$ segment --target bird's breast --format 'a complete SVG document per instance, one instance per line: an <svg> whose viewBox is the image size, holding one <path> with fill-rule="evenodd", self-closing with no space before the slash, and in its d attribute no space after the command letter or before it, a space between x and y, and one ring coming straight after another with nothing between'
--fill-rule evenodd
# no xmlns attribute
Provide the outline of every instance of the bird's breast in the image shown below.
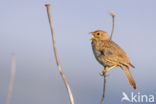
<svg viewBox="0 0 156 104"><path fill-rule="evenodd" d="M113 64L114 63L110 62L109 57L107 55L106 56L104 51L101 47L101 44L103 44L97 41L92 41L92 48L94 55L96 59L101 65L106 66L112 66Z"/></svg>
<svg viewBox="0 0 156 104"><path fill-rule="evenodd" d="M104 66L105 63L104 56L103 52L100 51L100 44L98 42L94 41L92 41L92 47L93 53L98 62Z"/></svg>

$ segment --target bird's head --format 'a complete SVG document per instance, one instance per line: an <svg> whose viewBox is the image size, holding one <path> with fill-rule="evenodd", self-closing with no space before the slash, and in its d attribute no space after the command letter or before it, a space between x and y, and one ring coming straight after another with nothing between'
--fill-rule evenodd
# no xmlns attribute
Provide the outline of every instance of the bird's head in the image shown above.
<svg viewBox="0 0 156 104"><path fill-rule="evenodd" d="M89 39L91 40L106 40L110 39L107 33L108 32L105 32L101 30L98 30L96 31L88 33L93 35L93 37Z"/></svg>

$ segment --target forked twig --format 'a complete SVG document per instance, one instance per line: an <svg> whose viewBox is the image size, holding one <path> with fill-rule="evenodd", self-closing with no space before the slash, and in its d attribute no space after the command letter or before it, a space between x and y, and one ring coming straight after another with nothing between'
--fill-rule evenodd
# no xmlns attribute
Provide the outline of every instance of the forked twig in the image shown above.
<svg viewBox="0 0 156 104"><path fill-rule="evenodd" d="M10 83L9 83L8 96L6 102L6 104L10 104L11 96L12 96L13 86L14 79L15 73L15 65L16 67L15 58L15 53L12 53L12 59L11 72Z"/></svg>
<svg viewBox="0 0 156 104"><path fill-rule="evenodd" d="M74 99L69 85L66 79L62 69L61 65L59 61L58 55L56 47L55 38L55 33L54 33L52 21L50 13L50 4L48 3L44 5L47 7L47 12L49 20L49 22L51 30L53 44L54 52L56 60L57 65L61 76L64 82L67 89L70 100L70 104L74 104Z"/></svg>

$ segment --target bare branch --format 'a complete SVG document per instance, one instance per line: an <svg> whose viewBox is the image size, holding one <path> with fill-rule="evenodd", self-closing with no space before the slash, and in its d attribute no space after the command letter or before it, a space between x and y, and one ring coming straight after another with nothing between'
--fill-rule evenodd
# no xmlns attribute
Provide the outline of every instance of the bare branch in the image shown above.
<svg viewBox="0 0 156 104"><path fill-rule="evenodd" d="M105 96L106 90L106 73L103 73L104 79L103 89L103 93L100 104L103 104ZM106 68L107 67L104 67L104 71Z"/></svg>
<svg viewBox="0 0 156 104"><path fill-rule="evenodd" d="M104 102L105 95L106 91L106 77L107 77L106 73L103 73L104 79L103 89L103 93L100 104L103 104ZM113 20L112 26L112 30L110 38L111 40L114 32L115 19L115 16L117 16L115 13L111 12L110 13L111 17L112 15L112 22ZM107 67L104 67L104 71L106 68Z"/></svg>
<svg viewBox="0 0 156 104"><path fill-rule="evenodd" d="M46 4L45 6L47 7L47 10L49 21L50 26L51 30L53 44L54 52L56 60L57 65L61 76L64 82L67 89L70 100L70 103L73 104L74 104L74 99L69 85L62 70L61 65L59 61L58 55L56 47L55 38L55 33L54 33L52 21L50 13L50 4Z"/></svg>
<svg viewBox="0 0 156 104"><path fill-rule="evenodd" d="M115 16L117 16L115 13L111 12L110 13L111 17L112 15L112 30L110 38L111 40L114 32L115 19Z"/></svg>
<svg viewBox="0 0 156 104"><path fill-rule="evenodd" d="M12 96L13 86L14 79L15 75L15 65L16 67L15 58L15 53L12 53L12 59L11 72L10 80L8 92L8 96L6 102L6 104L10 104L11 96Z"/></svg>

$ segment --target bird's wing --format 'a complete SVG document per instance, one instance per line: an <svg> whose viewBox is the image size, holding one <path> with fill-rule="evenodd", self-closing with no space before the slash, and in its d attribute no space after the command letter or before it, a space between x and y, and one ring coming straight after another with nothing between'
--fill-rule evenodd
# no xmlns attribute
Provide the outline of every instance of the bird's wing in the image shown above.
<svg viewBox="0 0 156 104"><path fill-rule="evenodd" d="M109 60L118 62L122 64L125 64L126 65L130 63L130 62L127 55L126 54L123 49L118 46L117 44L112 41L103 41L101 45L101 49L106 57L108 57Z"/></svg>

